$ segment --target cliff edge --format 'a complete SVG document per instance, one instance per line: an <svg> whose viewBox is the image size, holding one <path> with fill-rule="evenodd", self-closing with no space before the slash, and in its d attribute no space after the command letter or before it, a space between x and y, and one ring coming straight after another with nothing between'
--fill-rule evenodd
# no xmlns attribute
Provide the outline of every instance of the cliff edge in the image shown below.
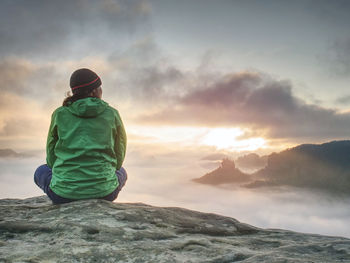
<svg viewBox="0 0 350 263"><path fill-rule="evenodd" d="M180 208L169 208L155 207L139 203L113 203L102 200L86 200L60 205L52 205L47 198L42 196L22 200L16 199L6 199L0 200L0 262L160 262L344 262L350 262L350 240L345 238L303 234L282 230L267 230L261 229L241 223L235 219L214 214L202 213Z"/></svg>

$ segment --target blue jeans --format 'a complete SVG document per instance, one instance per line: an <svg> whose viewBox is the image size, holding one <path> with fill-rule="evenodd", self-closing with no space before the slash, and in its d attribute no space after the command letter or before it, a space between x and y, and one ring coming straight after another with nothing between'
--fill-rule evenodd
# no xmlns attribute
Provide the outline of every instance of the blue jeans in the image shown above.
<svg viewBox="0 0 350 263"><path fill-rule="evenodd" d="M74 199L68 199L60 196L53 192L49 186L51 181L52 175L52 169L45 164L40 166L39 166L36 170L34 174L34 181L44 192L51 199L54 204L59 204L66 203L74 201L77 201ZM125 185L127 178L127 173L126 171L123 167L116 171L116 175L119 183L119 186L110 194L104 197L100 198L105 200L112 201L116 199L123 186Z"/></svg>

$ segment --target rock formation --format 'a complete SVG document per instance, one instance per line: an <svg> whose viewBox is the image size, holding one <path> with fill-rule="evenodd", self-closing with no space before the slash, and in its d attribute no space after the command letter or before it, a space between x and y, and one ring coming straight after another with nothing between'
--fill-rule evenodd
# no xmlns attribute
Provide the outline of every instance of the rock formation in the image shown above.
<svg viewBox="0 0 350 263"><path fill-rule="evenodd" d="M213 185L226 184L230 183L233 184L246 183L250 181L251 179L249 175L242 172L239 169L235 167L235 164L233 160L226 159L222 159L221 166L211 172L206 174L202 177L193 179L193 181L204 184L209 184Z"/></svg>
<svg viewBox="0 0 350 263"><path fill-rule="evenodd" d="M166 262L310 262L350 262L350 240L345 238L303 234L281 230L266 230L243 224L232 218L211 214L198 212L180 208L167 208L155 207L139 203L128 204L122 203L113 203L102 200L86 200L60 205L54 205L45 197L36 197L24 200L12 199L6 199L0 200L0 262Z"/></svg>
<svg viewBox="0 0 350 263"><path fill-rule="evenodd" d="M195 182L214 185L227 184L233 184L251 188L264 187L268 187L289 186L293 187L306 188L310 190L318 190L337 195L350 195L350 140L334 141L322 144L303 144L283 151L279 153L273 153L267 156L267 166L251 174L245 173L236 167L234 162L224 158L221 166L199 178L193 179ZM248 155L245 160L252 159L256 159L260 156Z"/></svg>

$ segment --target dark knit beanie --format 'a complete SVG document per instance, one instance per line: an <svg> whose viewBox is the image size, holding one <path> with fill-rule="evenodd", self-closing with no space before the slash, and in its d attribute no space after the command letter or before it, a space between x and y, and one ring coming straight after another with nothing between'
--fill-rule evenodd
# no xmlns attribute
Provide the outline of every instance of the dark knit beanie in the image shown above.
<svg viewBox="0 0 350 263"><path fill-rule="evenodd" d="M76 70L71 76L70 81L70 86L73 93L74 94L79 93L83 93L81 92L87 93L91 91L95 88L100 87L102 83L101 80L98 75L94 72L88 69L84 68Z"/></svg>

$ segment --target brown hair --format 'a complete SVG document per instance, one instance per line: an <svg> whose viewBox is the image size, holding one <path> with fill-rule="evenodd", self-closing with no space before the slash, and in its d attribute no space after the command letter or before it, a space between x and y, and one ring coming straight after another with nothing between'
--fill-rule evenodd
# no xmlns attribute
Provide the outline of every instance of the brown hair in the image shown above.
<svg viewBox="0 0 350 263"><path fill-rule="evenodd" d="M86 91L73 93L73 95L69 92L66 93L66 98L64 100L62 105L64 106L68 106L74 102L80 99L86 98L89 97L94 97L90 94L96 89L94 87L94 89Z"/></svg>

